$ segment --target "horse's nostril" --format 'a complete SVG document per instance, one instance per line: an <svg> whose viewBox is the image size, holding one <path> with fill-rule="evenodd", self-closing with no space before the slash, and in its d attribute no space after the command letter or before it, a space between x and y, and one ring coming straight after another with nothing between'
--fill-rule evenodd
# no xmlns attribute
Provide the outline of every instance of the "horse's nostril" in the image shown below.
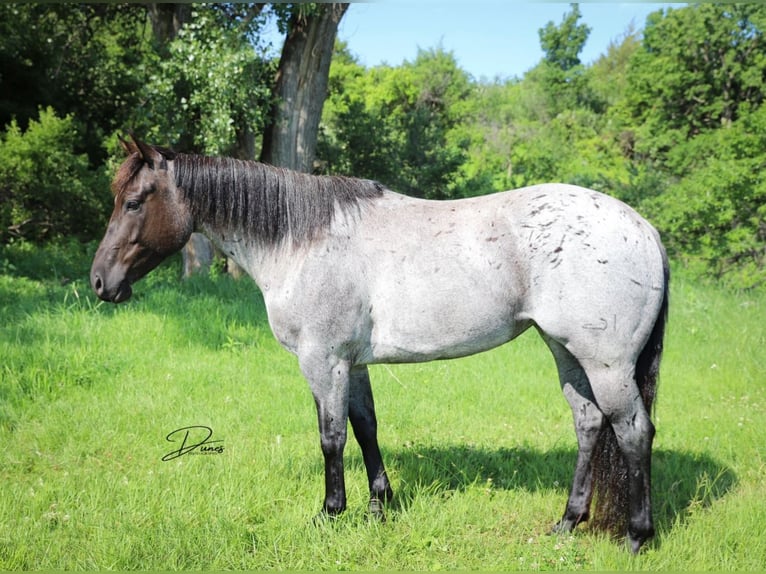
<svg viewBox="0 0 766 574"><path fill-rule="evenodd" d="M95 275L93 284L94 290L99 294L102 290L103 284L101 279L100 276L96 276Z"/></svg>

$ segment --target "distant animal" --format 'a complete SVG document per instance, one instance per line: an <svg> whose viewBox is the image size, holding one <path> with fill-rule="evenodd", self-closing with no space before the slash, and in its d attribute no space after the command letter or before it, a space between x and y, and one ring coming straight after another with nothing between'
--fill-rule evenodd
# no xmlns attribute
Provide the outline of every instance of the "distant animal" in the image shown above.
<svg viewBox="0 0 766 574"><path fill-rule="evenodd" d="M563 392L572 409L579 450L566 509L553 531L568 532L590 517L591 498L597 493L592 523L600 528L624 534L633 553L654 533L650 496L651 447L655 430L649 416L656 389L668 306L669 266L658 232L631 207L607 195L571 185L547 184L467 199L432 201L400 195L371 180L309 175L252 162L177 153L133 139L122 143L128 155L113 181L114 210L92 264L91 285L101 299L117 303L130 298L133 284L185 244L194 230L203 232L252 276L263 294L271 329L283 347L295 354L316 402L325 472L324 512L332 516L346 509L343 457L349 421L362 450L369 483L371 513L381 516L392 491L378 446L376 417L368 372L369 364L412 362L461 357L491 349L535 327L553 353Z"/></svg>

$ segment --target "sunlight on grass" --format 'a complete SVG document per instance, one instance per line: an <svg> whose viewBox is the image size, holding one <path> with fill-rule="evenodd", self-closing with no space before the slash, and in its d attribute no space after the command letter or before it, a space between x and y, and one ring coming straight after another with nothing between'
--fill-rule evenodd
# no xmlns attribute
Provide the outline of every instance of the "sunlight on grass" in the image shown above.
<svg viewBox="0 0 766 574"><path fill-rule="evenodd" d="M323 470L313 400L292 356L281 349L270 334L261 300L250 280L199 278L179 284L172 266L140 286L134 301L119 307L97 303L82 280L61 284L5 275L0 277L1 439L0 560L1 569L61 568L66 569L393 569L614 570L761 569L766 562L764 541L766 480L762 432L766 402L760 349L766 344L764 298L759 294L735 294L675 277L665 361L655 417L654 498L658 537L639 557L631 557L620 545L581 528L572 537L546 534L563 510L577 449L570 416L548 351L534 332L489 353L457 361L371 367L381 444L396 494L384 524L368 520L366 478L358 446L351 440L346 452L349 511L337 520L313 522L322 501ZM210 426L223 452L161 460L174 447L165 437L174 430L190 425Z"/></svg>

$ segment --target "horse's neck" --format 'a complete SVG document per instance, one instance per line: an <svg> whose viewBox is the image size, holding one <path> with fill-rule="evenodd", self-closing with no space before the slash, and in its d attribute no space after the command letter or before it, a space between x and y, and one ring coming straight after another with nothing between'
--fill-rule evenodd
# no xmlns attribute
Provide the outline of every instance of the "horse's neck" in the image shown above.
<svg viewBox="0 0 766 574"><path fill-rule="evenodd" d="M204 224L200 226L200 232L204 233L218 248L224 255L234 261L254 279L261 289L273 282L280 273L279 270L285 265L280 265L279 261L284 259L279 255L283 248L267 246L248 237L240 230L230 229L222 229Z"/></svg>

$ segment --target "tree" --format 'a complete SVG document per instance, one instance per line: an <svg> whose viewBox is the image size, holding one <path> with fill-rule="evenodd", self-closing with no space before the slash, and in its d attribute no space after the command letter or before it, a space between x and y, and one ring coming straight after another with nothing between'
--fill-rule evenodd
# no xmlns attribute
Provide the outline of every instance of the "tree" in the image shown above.
<svg viewBox="0 0 766 574"><path fill-rule="evenodd" d="M625 31L617 38L610 41L606 53L601 55L586 71L590 88L598 104L593 107L603 112L610 106L617 104L625 95L628 85L628 68L634 55L641 45L641 36L640 31L632 21Z"/></svg>
<svg viewBox="0 0 766 574"><path fill-rule="evenodd" d="M737 4L702 4L656 12L648 17L641 48L636 52L628 78L629 86L626 102L636 124L640 126L640 151L652 159L658 159L680 143L706 131L728 126L739 117L742 110L748 111L760 105L766 95L766 53L763 48L766 19L766 5L755 3Z"/></svg>
<svg viewBox="0 0 766 574"><path fill-rule="evenodd" d="M557 26L551 21L538 31L541 46L545 57L531 76L539 75L539 79L544 85L544 90L548 100L550 109L555 113L577 106L587 99L584 95L585 84L583 80L584 68L579 57L590 33L590 27L579 22L581 15L578 4L570 4L571 11L564 15L562 22Z"/></svg>
<svg viewBox="0 0 766 574"><path fill-rule="evenodd" d="M265 17L265 3L188 6L184 5L152 5L150 12L159 57L145 92L148 104L141 118L150 137L162 141L174 142L186 151L253 159L255 154L255 133L264 132L261 159L273 164L309 172L314 158L318 123L325 95L331 50L339 22L348 4L280 5L272 9L287 35L278 67L257 53L259 31ZM212 246L196 235L184 251L185 271L209 268ZM231 261L229 269L236 269Z"/></svg>
<svg viewBox="0 0 766 574"><path fill-rule="evenodd" d="M587 40L591 30L587 25L578 23L581 17L581 13L578 4L570 4L571 12L565 14L561 24L557 26L551 21L538 31L541 47L544 53L544 61L547 65L565 72L569 71L581 64L579 56Z"/></svg>
<svg viewBox="0 0 766 574"><path fill-rule="evenodd" d="M5 243L12 239L23 239L40 242L58 239L66 236L90 239L103 229L103 215L109 208L108 196L93 194L92 189L108 189L108 178L103 171L90 169L87 155L77 151L79 136L72 115L60 119L51 107L40 111L38 119L29 119L24 131L14 119L0 138L0 243Z"/></svg>
<svg viewBox="0 0 766 574"><path fill-rule="evenodd" d="M407 62L398 68L380 66L367 70L354 61L341 44L331 70L331 92L323 118L320 142L320 160L327 172L342 173L379 180L394 189L410 195L433 198L457 197L463 194L457 172L464 159L469 136L460 128L466 113L466 104L472 90L467 73L459 68L453 54L440 49L420 50L414 62Z"/></svg>
<svg viewBox="0 0 766 574"><path fill-rule="evenodd" d="M272 64L259 55L253 44L261 23L258 19L263 10L264 4L215 5L193 7L186 4L151 4L149 8L157 57L156 69L160 72L152 75L145 91L147 101L152 102L140 119L147 126L143 131L162 141L171 141L182 150L252 159L255 153L255 132L263 129L271 99L269 78L273 72ZM208 271L216 254L212 243L196 232L182 252L185 277L196 271ZM227 268L235 274L240 273L234 261L227 261Z"/></svg>
<svg viewBox="0 0 766 574"><path fill-rule="evenodd" d="M0 127L7 126L13 118L23 131L31 119L37 118L40 109L53 108L60 117L71 115L78 132L77 150L87 152L92 167L101 164L108 156L103 144L105 138L125 126L131 113L139 104L141 88L145 81L143 62L151 50L141 27L145 19L145 8L137 5L55 3L47 4L1 3L0 8Z"/></svg>
<svg viewBox="0 0 766 574"><path fill-rule="evenodd" d="M589 28L580 22L580 12L577 5L572 5L558 26L551 22L539 30L541 45L545 54L543 60L520 80L480 86L476 99L471 104L471 145L468 151L468 160L460 169L469 185L496 191L549 181L561 181L581 185L614 194L624 189L629 181L629 161L623 156L619 142L620 132L611 121L608 111L621 97L610 82L623 85L632 35L612 47L608 56L603 58L599 65L588 68L582 65L579 55L589 34Z"/></svg>
<svg viewBox="0 0 766 574"><path fill-rule="evenodd" d="M287 26L288 32L282 51L272 94L276 100L264 132L261 160L270 164L311 173L316 150L318 131L324 101L326 97L329 71L338 24L348 8L348 3L300 5L295 8Z"/></svg>
<svg viewBox="0 0 766 574"><path fill-rule="evenodd" d="M707 274L735 277L740 285L749 286L766 283L766 263L764 255L766 240L766 190L761 174L766 166L766 142L762 135L766 126L766 53L762 50L766 28L766 6L759 4L702 4L650 14L642 43L630 63L628 88L623 104L625 113L635 124L636 198L660 228L673 255L700 266Z"/></svg>
<svg viewBox="0 0 766 574"><path fill-rule="evenodd" d="M184 151L220 155L232 155L245 159L253 159L255 151L253 134L262 131L272 101L270 82L274 69L253 38L260 26L262 5L239 5L227 8L217 5L201 5L190 7L188 14L171 9L173 5L166 5L153 17L153 28L164 36L155 38L156 51L147 83L142 92L144 103L136 115L136 121L146 137L172 143Z"/></svg>
<svg viewBox="0 0 766 574"><path fill-rule="evenodd" d="M752 287L766 284L766 152L766 106L762 106L752 113L744 114L728 128L706 132L681 145L682 151L688 155L689 169L687 175L669 184L665 192L644 202L642 206L664 233L666 243L673 256L697 267L700 272L726 278L740 287Z"/></svg>
<svg viewBox="0 0 766 574"><path fill-rule="evenodd" d="M170 56L169 45L172 40L175 39L182 27L191 17L191 5L183 3L152 3L148 5L148 12L153 32L153 36L155 48L158 53L163 56Z"/></svg>

